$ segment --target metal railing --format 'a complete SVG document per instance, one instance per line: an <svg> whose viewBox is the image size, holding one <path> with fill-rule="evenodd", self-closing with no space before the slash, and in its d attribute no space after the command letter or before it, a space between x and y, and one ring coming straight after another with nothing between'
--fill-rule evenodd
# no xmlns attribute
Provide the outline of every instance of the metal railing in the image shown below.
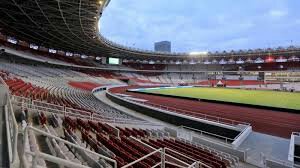
<svg viewBox="0 0 300 168"><path fill-rule="evenodd" d="M199 161L197 161L180 153L168 148L161 148L157 149L154 149L154 151L132 162L120 168L127 168L132 166L153 155L158 154L161 156L161 161L157 163L153 166L150 168L154 168L160 166L161 168L165 168L167 164L172 165L179 168L200 168L204 167L207 168L211 168L211 167ZM188 158L193 161L195 161L191 164L188 164L166 153L169 151L180 155L184 157ZM167 158L170 158L174 160L183 164L183 165L175 163L172 162L167 160Z"/></svg>
<svg viewBox="0 0 300 168"><path fill-rule="evenodd" d="M264 167L267 168L269 167L269 164L272 165L272 163L275 163L279 165L281 165L281 167L290 168L300 168L300 164L298 164L288 161L278 159L271 157L267 157L262 154L262 158L263 164ZM271 163L269 163L270 161Z"/></svg>
<svg viewBox="0 0 300 168"><path fill-rule="evenodd" d="M238 137L238 136L234 138L230 138L216 134L212 133L197 129L185 126L181 125L183 126L180 126L178 127L180 131L180 129L185 129L190 130L190 134L192 134L189 136L192 136L194 132L200 133L201 136L206 135L215 137L220 139L224 139L226 144L230 144L235 141Z"/></svg>
<svg viewBox="0 0 300 168"><path fill-rule="evenodd" d="M191 158L189 159L195 161L191 164L188 164L166 153L169 151L180 155L187 158L190 158L180 153L175 151L168 148L160 148L158 149L154 149L154 151L132 162L120 168L127 168L142 161L143 160L153 155L158 154L161 156L161 161L157 163L153 166L151 167L154 168L160 166L161 168L165 168L166 164L172 165L181 168L200 168L203 166L205 166L207 168L211 168L211 167L201 162L195 160ZM167 162L167 158L170 158L174 160L183 164L185 166L168 161Z"/></svg>
<svg viewBox="0 0 300 168"><path fill-rule="evenodd" d="M37 134L45 136L49 138L54 139L59 142L61 142L65 144L92 154L93 155L113 164L113 168L117 168L117 164L116 160L109 158L105 156L89 150L88 149L60 138L53 135L31 126L27 126L25 129L24 136L24 148L23 150L24 164L23 164L25 168L29 168L30 165L34 168L38 167L37 163L39 158L50 162L51 162L55 163L61 166L64 166L76 168L88 168L88 166L80 165L82 164L75 163L69 160L64 159L47 154L42 152L38 150L32 151L26 149L26 145L28 140L29 131L32 131ZM123 168L127 168L140 162L147 158L148 158L154 155L159 154L161 158L161 161L157 163L153 166L151 167L154 168L160 166L161 168L165 168L165 165L168 164L173 165L180 168L200 168L203 166L207 168L211 167L199 161L196 161L193 159L189 157L171 149L167 148L159 148L161 149L156 149L150 153L122 167ZM188 164L178 159L171 156L171 155L167 154L167 151L178 154L191 160L194 161L192 164ZM166 157L171 157L176 161L183 164L185 165L183 166L179 164L173 163L167 160ZM29 162L27 158L28 155L31 155L33 159L31 165Z"/></svg>
<svg viewBox="0 0 300 168"><path fill-rule="evenodd" d="M214 148L212 148L203 144L202 144L195 142L180 138L179 137L179 141L181 141L185 143L196 147L199 148L207 150L211 152L218 153L218 157L220 155L225 156L225 160L226 158L230 158L234 160L235 161L233 161L236 166L237 164L237 167L239 167L239 163L240 161L239 157L236 156L219 150L217 150ZM223 157L222 160L224 159Z"/></svg>
<svg viewBox="0 0 300 168"><path fill-rule="evenodd" d="M4 109L5 115L6 133L7 137L7 141L9 160L10 167L18 167L20 163L17 150L18 132L18 126L14 113L13 107L11 102L9 88L8 86L2 78L0 75L0 84L2 84L6 89L6 104Z"/></svg>
<svg viewBox="0 0 300 168"><path fill-rule="evenodd" d="M42 135L48 137L64 144L66 144L80 150L82 150L100 158L104 160L113 164L113 168L117 168L117 164L116 160L107 157L98 153L91 151L86 148L82 147L78 145L65 140L43 131L31 126L27 126L25 129L24 136L23 144L24 144L23 154L24 160L24 166L25 168L29 168L29 164L27 159L26 158L27 155L31 155L33 159L32 162L32 167L35 168L37 167L37 162L39 158L58 164L62 166L70 167L75 168L88 168L88 166L84 166L80 164L72 162L72 161L56 157L42 152L38 150L32 151L30 151L26 150L26 146L28 139L29 131L32 131L40 135Z"/></svg>
<svg viewBox="0 0 300 168"><path fill-rule="evenodd" d="M212 136L217 138L224 139L226 145L230 144L230 145L239 137L240 137L247 128L246 126L243 130L240 130L240 133L234 138L230 138L212 133L205 131L189 127L185 126L179 126L180 129L180 127L182 128L184 127L190 130L193 130L200 133L201 136L205 134L206 135ZM231 123L229 123L221 122L220 118L221 117L217 117L204 114L200 114L204 116L206 116L202 119L215 122L232 126L237 126L234 123L244 124L242 125L250 126L250 124L248 123L238 121L229 119L225 119L226 120L231 121ZM148 107L150 106L151 107L151 103L145 102L136 101L132 100L129 100L111 93L108 91L107 93L111 95L127 102L132 103L139 105L142 105ZM170 108L162 105L155 105L157 106L152 106L152 107L156 108L157 107L160 109L168 111L171 109L174 109L175 112L176 108ZM207 117L207 116L211 117L218 118L218 120L212 120ZM193 131L190 132L191 136L192 136ZM166 107L166 109L160 108L162 107ZM222 119L224 120L224 118L221 118ZM196 116L191 116L194 117ZM170 112L172 112L171 110Z"/></svg>
<svg viewBox="0 0 300 168"><path fill-rule="evenodd" d="M200 168L204 167L207 168L211 168L211 166L209 166L206 164L200 161L198 161L188 156L176 151L166 147L164 148L159 148L163 150L161 151L164 152L164 158L167 159L172 159L173 161L178 163L179 164L168 162L167 160L165 163L173 165L177 167L184 168ZM174 153L182 157L183 158L189 159L190 160L194 162L191 164L189 164L177 158L176 158L169 154L167 154L167 151ZM132 136L130 136L130 138L148 148L155 151L159 149L157 149L147 144L136 138ZM159 165L159 163L156 165L152 167L155 167ZM161 162L160 164L162 165ZM182 166L183 165L185 166Z"/></svg>
<svg viewBox="0 0 300 168"><path fill-rule="evenodd" d="M26 155L31 155L33 159L32 162L32 167L35 168L37 167L37 162L39 158L46 160L50 162L56 163L62 166L66 166L76 168L87 168L89 167L79 164L75 163L71 161L56 157L42 152L38 150L30 151L26 150L26 146L28 139L28 134L29 130L37 133L37 134L49 137L63 143L87 152L97 156L107 161L112 162L115 168L117 167L117 163L115 160L91 151L78 145L72 143L60 138L38 129L31 126L26 126L24 134L24 138L23 145L24 143L23 156L23 162L24 160L23 167L28 168L30 164L29 164L27 158L26 160ZM162 149L157 149L141 158L136 160L122 167L127 168L155 154L160 153L161 157L161 162L160 162L153 166L153 168L159 166L164 168L166 164L174 165L178 167L185 168L200 168L201 166L210 167L203 163L196 161L190 165L185 163L179 159L175 158L168 154L166 154L166 151L170 151L170 152L179 154L189 159L189 157L177 152L167 148L160 148ZM27 107L37 110L41 110L46 111L50 109L49 113L57 113L64 114L71 112L61 111L61 108L57 108L53 109L53 104L48 103L49 107L44 107L40 106L42 102L31 101L30 99L19 97L17 97L18 101L21 101L19 105L25 106L26 105L31 105ZM175 160L180 163L185 164L185 166L182 166L175 163L170 162L166 160L166 156ZM15 147L14 149L15 153L13 154L17 155L17 144L15 140ZM15 118L12 110L12 116L15 120ZM17 138L17 134L13 137ZM17 126L16 122L13 123ZM56 107L60 107L55 105L54 105ZM31 104L27 103L31 102ZM11 102L10 105L12 107ZM18 133L18 131L15 132Z"/></svg>
<svg viewBox="0 0 300 168"><path fill-rule="evenodd" d="M131 124L152 125L158 125L154 123L150 123L146 121L136 121L131 119L110 117L101 115L96 112L89 112L87 111L70 108L68 108L64 106L57 105L45 102L34 100L29 99L24 97L12 95L12 100L19 106L25 106L25 104L27 108L35 109L36 110L48 112L65 115L66 116L80 117L96 121L100 121L105 123L126 124Z"/></svg>
<svg viewBox="0 0 300 168"><path fill-rule="evenodd" d="M300 136L300 132L292 132L292 135L299 136Z"/></svg>
<svg viewBox="0 0 300 168"><path fill-rule="evenodd" d="M158 149L138 159L120 168L126 168L131 166L151 156L155 154L158 154L158 152L161 156L161 162L160 162L154 166L152 167L156 167L161 164L161 165L164 164L164 152L162 148Z"/></svg>

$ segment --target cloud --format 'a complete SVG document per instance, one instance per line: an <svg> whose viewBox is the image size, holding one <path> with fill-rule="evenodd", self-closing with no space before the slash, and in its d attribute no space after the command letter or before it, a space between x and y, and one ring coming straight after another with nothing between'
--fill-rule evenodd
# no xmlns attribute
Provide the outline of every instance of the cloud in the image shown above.
<svg viewBox="0 0 300 168"><path fill-rule="evenodd" d="M288 11L286 10L279 10L273 9L269 11L269 15L272 17L280 18L288 15Z"/></svg>
<svg viewBox="0 0 300 168"><path fill-rule="evenodd" d="M300 40L294 38L300 38L300 32L298 31L300 14L297 8L300 4L300 1L290 0L245 0L241 1L231 0L224 1L216 0L173 0L171 5L170 1L154 0L149 1L145 0L113 0L109 5L104 12L101 21L101 33L106 37L118 43L125 45L133 46L144 49L153 49L153 43L162 40L170 40L172 43L172 50L176 52L210 50L244 49L253 48L262 48L272 44L285 44L286 39Z"/></svg>

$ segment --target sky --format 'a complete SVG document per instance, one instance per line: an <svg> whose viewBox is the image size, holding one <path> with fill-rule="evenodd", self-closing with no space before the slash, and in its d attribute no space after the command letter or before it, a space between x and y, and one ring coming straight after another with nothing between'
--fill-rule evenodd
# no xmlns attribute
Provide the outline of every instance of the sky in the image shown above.
<svg viewBox="0 0 300 168"><path fill-rule="evenodd" d="M112 0L103 13L99 25L100 29L100 33L110 40L123 45L142 49L153 50L154 46L154 42L167 40L172 42L172 52L220 51L224 50L228 51L232 50L264 48L295 45L300 45L300 13L299 9L300 4L300 0L171 0Z"/></svg>

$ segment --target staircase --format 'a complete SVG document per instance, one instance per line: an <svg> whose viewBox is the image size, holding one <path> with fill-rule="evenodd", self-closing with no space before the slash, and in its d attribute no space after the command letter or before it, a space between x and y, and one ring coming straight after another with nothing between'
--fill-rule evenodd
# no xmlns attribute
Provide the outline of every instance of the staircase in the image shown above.
<svg viewBox="0 0 300 168"><path fill-rule="evenodd" d="M44 153L50 154L51 156L51 153L47 143L46 142L46 137L42 135L37 135L39 136L36 136L40 151ZM47 161L45 161L47 166L47 168L60 168L58 167L60 166L55 163Z"/></svg>

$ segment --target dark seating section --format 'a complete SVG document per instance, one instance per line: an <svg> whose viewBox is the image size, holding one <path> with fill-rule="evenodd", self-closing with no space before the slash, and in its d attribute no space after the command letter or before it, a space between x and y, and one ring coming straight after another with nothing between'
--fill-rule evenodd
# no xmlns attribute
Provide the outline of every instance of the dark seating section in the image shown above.
<svg viewBox="0 0 300 168"><path fill-rule="evenodd" d="M88 59L82 59L77 56L76 57L72 57L64 56L65 53L61 54L57 53L49 53L47 48L43 48L45 49L45 51L37 50L32 49L27 46L26 47L21 45L13 45L9 43L6 41L1 41L1 39L0 38L0 43L5 46L12 48L14 48L14 50L21 51L32 54L39 57L43 57L55 60L59 60L64 62L76 65L85 66L95 66L97 62L91 61Z"/></svg>
<svg viewBox="0 0 300 168"><path fill-rule="evenodd" d="M146 131L141 129L137 130L139 129L132 128L134 129L125 128L115 127L118 128L120 131L120 136L125 136L130 137L128 136L140 137L144 137L148 136Z"/></svg>

